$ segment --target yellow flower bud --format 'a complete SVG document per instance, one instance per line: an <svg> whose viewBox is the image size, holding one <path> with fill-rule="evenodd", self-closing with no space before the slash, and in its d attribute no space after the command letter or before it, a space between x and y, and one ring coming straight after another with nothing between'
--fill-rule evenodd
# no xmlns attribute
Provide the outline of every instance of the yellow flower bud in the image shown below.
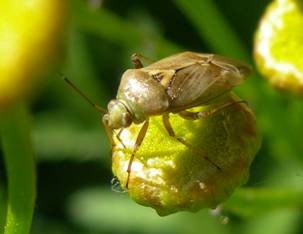
<svg viewBox="0 0 303 234"><path fill-rule="evenodd" d="M54 56L58 51L59 40L65 19L66 9L66 1L56 0L25 0L21 1L15 0L5 0L0 2L0 108L14 101L19 98L23 98L26 93L28 93L35 84L37 75L48 66Z"/></svg>
<svg viewBox="0 0 303 234"><path fill-rule="evenodd" d="M130 178L127 191L134 200L140 204L152 207L161 215L167 215L181 210L196 211L202 208L214 208L229 197L237 187L246 182L248 178L250 166L260 145L260 140L256 130L255 116L246 104L235 104L216 113L204 119L193 120L186 120L175 114L171 114L170 120L177 136L181 137L204 155L198 154L168 135L163 125L161 116L151 117L149 128L141 146L135 156L131 169ZM112 167L114 175L119 179L121 186L125 188L128 175L127 168L130 157L140 126L133 124L122 132L120 137L126 148L116 139L117 146L113 150L113 163ZM221 101L234 102L240 100L234 94ZM204 158L207 157L222 169L220 170ZM215 108L223 103L218 102L207 108ZM196 107L194 111L206 109L204 107Z"/></svg>
<svg viewBox="0 0 303 234"><path fill-rule="evenodd" d="M254 49L256 63L261 73L277 88L293 91L297 93L303 93L303 42L303 5L301 0L274 0L268 7L261 21L258 29L256 33Z"/></svg>

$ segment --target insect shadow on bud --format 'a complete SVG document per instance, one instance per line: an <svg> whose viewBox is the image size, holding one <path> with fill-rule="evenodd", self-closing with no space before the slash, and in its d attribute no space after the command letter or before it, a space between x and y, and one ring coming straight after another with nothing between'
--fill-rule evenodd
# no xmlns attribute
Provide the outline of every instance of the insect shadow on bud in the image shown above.
<svg viewBox="0 0 303 234"><path fill-rule="evenodd" d="M149 124L149 118L157 115L161 115L163 124L169 136L174 138L194 152L202 156L206 161L219 170L223 170L217 163L212 161L203 151L194 147L183 138L176 135L170 120L170 113L179 114L180 117L189 120L194 120L205 118L233 105L245 102L239 101L225 103L219 106L214 109L197 112L191 112L187 110L195 106L208 105L216 101L217 98L230 91L233 87L238 85L248 76L251 71L250 66L240 62L217 55L211 54L204 54L192 52L184 52L170 56L144 67L140 59L141 55L135 54L131 58L136 69L128 69L122 76L116 99L111 100L108 105L106 110L100 107L92 101L78 88L69 80L64 76L64 80L93 107L102 114L102 121L108 138L112 147L116 147L113 138L113 131L118 129L117 139L125 146L121 140L120 135L125 128L129 127L132 123L137 124L143 124L137 136L127 167L127 176L125 188L128 189L130 180L132 163L136 154L140 147L148 130Z"/></svg>

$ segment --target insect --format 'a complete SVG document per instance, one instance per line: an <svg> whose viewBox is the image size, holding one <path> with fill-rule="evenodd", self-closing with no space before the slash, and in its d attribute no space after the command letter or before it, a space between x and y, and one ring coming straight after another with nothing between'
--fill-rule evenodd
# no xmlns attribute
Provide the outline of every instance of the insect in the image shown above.
<svg viewBox="0 0 303 234"><path fill-rule="evenodd" d="M222 95L230 91L233 87L238 85L250 74L251 70L250 66L240 62L214 54L207 54L191 52L183 52L165 58L147 66L143 67L140 56L136 54L132 55L132 62L136 68L126 70L122 76L116 98L109 102L106 110L95 104L72 83L66 77L65 80L69 84L93 106L102 113L102 121L111 144L113 148L115 145L112 135L112 130L119 129L117 139L121 142L120 135L124 128L128 127L133 123L142 125L135 142L134 148L130 157L127 169L128 177L125 186L127 190L131 173L131 168L135 155L143 141L149 126L149 117L157 115L162 115L163 124L169 136L174 138L189 148L195 150L187 141L176 135L169 119L170 113L176 113L184 119L195 120L206 117L222 109L243 101L222 104L222 105L213 109L197 112L188 111L191 107L206 105L212 102ZM204 159L220 170L222 169L213 162L205 155L202 155Z"/></svg>

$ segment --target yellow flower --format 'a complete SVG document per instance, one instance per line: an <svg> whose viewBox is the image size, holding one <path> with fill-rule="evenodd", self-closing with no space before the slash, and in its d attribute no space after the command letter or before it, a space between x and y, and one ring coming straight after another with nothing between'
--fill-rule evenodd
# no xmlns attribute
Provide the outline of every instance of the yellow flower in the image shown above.
<svg viewBox="0 0 303 234"><path fill-rule="evenodd" d="M14 101L19 98L23 98L26 93L28 93L35 84L38 73L45 69L48 64L58 51L59 40L64 25L66 9L66 5L65 1L59 0L25 0L21 1L15 0L5 0L0 2L0 108Z"/></svg>
<svg viewBox="0 0 303 234"><path fill-rule="evenodd" d="M254 50L256 62L260 71L275 87L296 92L297 93L303 93L303 30L303 5L301 0L276 0L269 5L261 21L258 29L256 33Z"/></svg>

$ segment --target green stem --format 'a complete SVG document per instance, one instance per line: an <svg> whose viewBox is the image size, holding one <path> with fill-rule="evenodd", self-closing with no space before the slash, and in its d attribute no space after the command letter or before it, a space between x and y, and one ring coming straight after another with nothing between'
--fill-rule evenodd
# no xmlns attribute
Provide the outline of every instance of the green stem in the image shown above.
<svg viewBox="0 0 303 234"><path fill-rule="evenodd" d="M6 195L4 187L2 183L1 177L0 180L0 233L4 233L5 220L6 216Z"/></svg>
<svg viewBox="0 0 303 234"><path fill-rule="evenodd" d="M192 1L184 0L177 0L175 1L178 6L184 13L189 19L198 31L201 37L210 47L218 53L228 55L248 62L251 61L250 57L241 41L236 34L225 18L218 9L215 4L213 0L190 0Z"/></svg>
<svg viewBox="0 0 303 234"><path fill-rule="evenodd" d="M122 45L126 48L136 48L137 46L142 44L142 40L150 36L153 37L156 35L147 35L132 23L125 20L121 18L109 11L103 8L97 11L92 11L84 4L78 1L73 3L76 4L75 11L75 20L82 30L95 34L101 37L117 44ZM156 39L157 43L156 51L161 57L174 53L178 51L182 51L181 47L157 35Z"/></svg>
<svg viewBox="0 0 303 234"><path fill-rule="evenodd" d="M25 106L21 104L13 107L3 115L1 116L0 133L1 133L2 147L8 180L7 205L7 210L6 221L4 229L4 234L26 234L30 232L36 194L35 181L36 183L35 170L35 165L31 141L30 128L30 117Z"/></svg>

